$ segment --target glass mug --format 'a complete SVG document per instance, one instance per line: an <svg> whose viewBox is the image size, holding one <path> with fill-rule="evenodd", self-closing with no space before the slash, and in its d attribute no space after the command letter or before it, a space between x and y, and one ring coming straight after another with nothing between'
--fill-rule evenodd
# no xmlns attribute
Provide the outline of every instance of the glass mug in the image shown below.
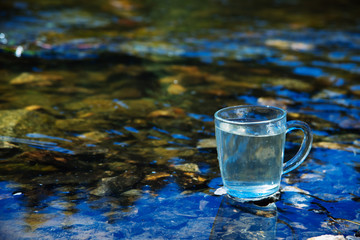
<svg viewBox="0 0 360 240"><path fill-rule="evenodd" d="M286 111L277 107L265 106L246 105L223 108L215 113L215 128L218 158L223 184L227 194L239 201L253 201L265 198L277 192L280 186L281 175L291 171L300 165L305 159L310 151L312 142L312 133L310 127L305 123L301 121L292 121L286 122ZM294 157L285 163L283 162L286 133L296 129L303 130L304 136L300 149Z"/></svg>

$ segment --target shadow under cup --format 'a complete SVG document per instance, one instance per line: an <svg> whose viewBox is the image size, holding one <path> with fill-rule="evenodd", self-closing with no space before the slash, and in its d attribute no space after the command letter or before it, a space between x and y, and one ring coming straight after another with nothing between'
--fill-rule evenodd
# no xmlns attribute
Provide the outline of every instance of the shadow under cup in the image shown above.
<svg viewBox="0 0 360 240"><path fill-rule="evenodd" d="M312 141L312 136L310 128L306 123L299 121L294 121L286 122L286 111L279 108L267 106L237 106L221 109L215 113L215 127L218 157L223 183L228 195L235 198L240 201L259 200L269 196L277 192L279 188L282 174L291 171L303 162L310 150ZM289 162L283 165L284 148L286 133L295 129L301 129L304 133L304 139L299 151Z"/></svg>

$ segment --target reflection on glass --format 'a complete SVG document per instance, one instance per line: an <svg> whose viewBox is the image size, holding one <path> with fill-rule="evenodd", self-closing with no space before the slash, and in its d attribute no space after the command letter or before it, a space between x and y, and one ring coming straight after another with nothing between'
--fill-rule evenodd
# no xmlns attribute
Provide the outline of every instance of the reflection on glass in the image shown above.
<svg viewBox="0 0 360 240"><path fill-rule="evenodd" d="M240 203L228 198L224 198L220 206L212 228L210 239L264 239L268 240L275 239L276 233L277 211L275 203L271 203L266 206L260 206L253 203Z"/></svg>

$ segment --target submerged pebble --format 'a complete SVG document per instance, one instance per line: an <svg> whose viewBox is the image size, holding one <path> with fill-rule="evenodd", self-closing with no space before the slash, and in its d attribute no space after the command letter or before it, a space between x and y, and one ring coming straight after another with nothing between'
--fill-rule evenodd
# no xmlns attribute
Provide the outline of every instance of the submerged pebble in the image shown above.
<svg viewBox="0 0 360 240"><path fill-rule="evenodd" d="M78 136L79 138L83 138L91 140L98 141L103 140L109 137L109 135L105 132L95 131L90 132L84 133Z"/></svg>
<svg viewBox="0 0 360 240"><path fill-rule="evenodd" d="M186 90L186 88L178 84L170 84L172 85L168 86L167 91L169 94L174 95L179 95L183 94Z"/></svg>
<svg viewBox="0 0 360 240"><path fill-rule="evenodd" d="M22 136L26 133L31 132L37 132L41 133L52 132L57 132L54 128L55 118L49 115L45 114L35 111L31 111L24 109L19 109L17 110L0 110L0 135L5 136L11 136L13 137L18 136Z"/></svg>
<svg viewBox="0 0 360 240"><path fill-rule="evenodd" d="M197 144L197 148L202 149L212 148L216 148L216 139L212 138L208 138L210 139L200 139Z"/></svg>
<svg viewBox="0 0 360 240"><path fill-rule="evenodd" d="M133 174L129 172L124 172L124 173L114 177L110 177L102 178L97 185L95 189L91 190L90 193L97 196L116 196L126 191L127 191L131 190L136 183L140 180L140 177L135 174Z"/></svg>
<svg viewBox="0 0 360 240"><path fill-rule="evenodd" d="M184 163L186 164L175 165L174 168L178 170L180 170L186 172L195 172L200 173L200 170L197 164L191 163Z"/></svg>
<svg viewBox="0 0 360 240"><path fill-rule="evenodd" d="M63 80L63 78L61 75L49 74L29 73L23 73L18 76L10 81L10 84L15 85L23 85L42 86L48 86L52 85L57 82Z"/></svg>

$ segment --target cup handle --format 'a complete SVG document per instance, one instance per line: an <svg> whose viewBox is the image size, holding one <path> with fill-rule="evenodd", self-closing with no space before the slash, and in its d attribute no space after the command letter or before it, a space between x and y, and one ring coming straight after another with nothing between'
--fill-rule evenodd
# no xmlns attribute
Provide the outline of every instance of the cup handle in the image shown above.
<svg viewBox="0 0 360 240"><path fill-rule="evenodd" d="M286 126L287 128L286 133L287 133L293 130L302 130L304 134L304 137L299 150L294 157L285 163L283 165L283 174L285 174L293 170L299 166L305 159L309 153L310 151L313 139L312 132L309 126L304 122L296 120L292 120L294 121L289 121Z"/></svg>

